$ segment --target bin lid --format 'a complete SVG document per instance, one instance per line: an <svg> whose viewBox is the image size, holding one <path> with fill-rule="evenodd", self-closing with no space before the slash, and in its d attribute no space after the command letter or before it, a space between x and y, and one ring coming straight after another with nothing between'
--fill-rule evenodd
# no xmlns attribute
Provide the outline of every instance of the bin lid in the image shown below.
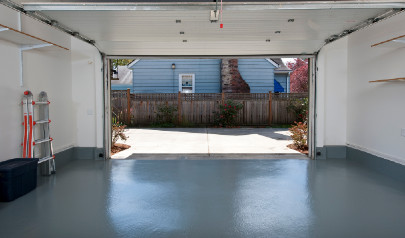
<svg viewBox="0 0 405 238"><path fill-rule="evenodd" d="M14 158L16 159L12 159L5 161L0 162L0 174L4 175L8 174L10 176L16 176L30 170L35 169L37 168L38 160L39 159L33 158Z"/></svg>

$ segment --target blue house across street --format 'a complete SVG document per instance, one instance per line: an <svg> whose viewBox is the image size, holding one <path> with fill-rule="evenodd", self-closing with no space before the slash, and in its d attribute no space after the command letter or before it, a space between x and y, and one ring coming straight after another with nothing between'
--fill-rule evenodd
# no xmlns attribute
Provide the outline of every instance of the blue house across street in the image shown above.
<svg viewBox="0 0 405 238"><path fill-rule="evenodd" d="M222 93L224 72L230 72L223 69L222 59L163 59L159 60L151 59L140 59L134 61L128 65L126 69L122 66L117 70L132 70L132 83L128 78L129 73L123 73L127 78L121 79L112 83L112 90L122 90L130 88L132 93L175 93L179 92L190 93ZM232 65L231 73L238 69L241 77L248 86L251 93L283 92L288 93L290 86L290 69L286 67L280 58L274 58L272 59L238 59L236 66Z"/></svg>

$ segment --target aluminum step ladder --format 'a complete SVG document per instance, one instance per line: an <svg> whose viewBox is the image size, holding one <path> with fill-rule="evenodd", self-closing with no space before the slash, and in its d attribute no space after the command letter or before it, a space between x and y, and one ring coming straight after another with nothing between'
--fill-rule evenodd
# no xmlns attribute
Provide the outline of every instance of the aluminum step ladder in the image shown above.
<svg viewBox="0 0 405 238"><path fill-rule="evenodd" d="M23 115L24 119L23 126L24 124L23 158L38 158L42 175L50 175L56 173L55 157L53 153L53 148L52 143L53 139L50 135L50 126L51 121L49 118L49 103L47 93L43 91L39 94L38 101L33 101L33 94L28 90L24 92L23 101ZM34 110L39 119L34 121Z"/></svg>

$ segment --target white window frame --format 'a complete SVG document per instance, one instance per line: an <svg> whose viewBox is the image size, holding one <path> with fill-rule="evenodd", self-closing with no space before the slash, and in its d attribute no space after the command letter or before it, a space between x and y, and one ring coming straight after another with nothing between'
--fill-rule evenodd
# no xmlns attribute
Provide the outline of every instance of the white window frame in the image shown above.
<svg viewBox="0 0 405 238"><path fill-rule="evenodd" d="M179 74L179 90L182 94L183 93L182 86L182 76L186 75L189 76L191 75L192 77L192 93L195 93L195 74L189 73L185 73L187 74Z"/></svg>

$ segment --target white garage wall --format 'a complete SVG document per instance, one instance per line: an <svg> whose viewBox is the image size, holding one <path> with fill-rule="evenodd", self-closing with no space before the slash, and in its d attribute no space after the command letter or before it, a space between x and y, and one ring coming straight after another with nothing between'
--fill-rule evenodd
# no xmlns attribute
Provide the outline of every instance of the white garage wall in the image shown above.
<svg viewBox="0 0 405 238"><path fill-rule="evenodd" d="M95 48L55 29L24 16L23 26L30 26L30 31L38 37L46 39L49 34L53 35L52 41L72 49L68 51L60 49L46 50L30 50L24 52L24 86L20 87L20 61L19 46L13 43L0 40L0 76L1 80L0 89L0 149L2 153L0 161L18 157L21 157L22 128L22 108L20 104L24 90L32 90L35 100L41 91L47 91L50 101L51 134L54 139L54 149L57 153L72 147L103 147L103 88L100 55ZM0 5L0 16L7 16L6 20L0 17L0 23L6 25L18 21L19 13ZM8 19L14 19L11 23ZM52 34L55 30L58 33ZM40 26L37 31L36 26Z"/></svg>
<svg viewBox="0 0 405 238"><path fill-rule="evenodd" d="M377 83L368 83L372 80L405 77L405 44L403 48L373 47L370 45L405 34L405 29L402 24L405 20L405 14L402 13L388 19L375 24L329 44L322 48L318 56L317 87L317 124L316 139L317 147L332 145L347 145L392 161L405 164L405 137L401 136L401 129L405 127L405 82Z"/></svg>
<svg viewBox="0 0 405 238"><path fill-rule="evenodd" d="M22 109L20 103L22 94L24 89L19 86L19 59L18 48L13 44L2 41L0 41L0 79L1 83L0 92L0 142L0 149L1 153L0 160L1 161L21 156L22 128Z"/></svg>
<svg viewBox="0 0 405 238"><path fill-rule="evenodd" d="M1 112L0 117L0 150L2 153L0 160L5 160L21 156L22 128L22 108L20 104L24 90L30 90L34 95L34 99L37 99L38 95L41 91L46 91L51 102L50 107L51 129L52 137L54 137L54 147L56 153L74 145L75 139L73 131L75 121L71 119L74 114L72 103L70 52L61 50L46 52L42 52L34 50L24 52L24 84L22 88L20 85L20 76L19 67L20 63L19 52L19 48L15 45L11 43L0 41L0 72L1 78L0 109Z"/></svg>
<svg viewBox="0 0 405 238"><path fill-rule="evenodd" d="M317 106L317 117L316 124L317 128L316 135L316 139L317 147L321 147L327 145L346 145L346 129L347 125L346 121L347 101L347 48L348 38L344 36L344 38L329 44L322 48L318 56L317 63L317 80L316 84L317 90L316 102Z"/></svg>
<svg viewBox="0 0 405 238"><path fill-rule="evenodd" d="M405 47L401 48L369 47L373 44L405 34L404 21L405 23L405 14L402 13L391 18L378 23L368 28L350 35L348 43L348 88L347 143L353 146L363 150L391 160L405 164L405 137L401 136L400 130L405 127L405 82L375 83L370 83L367 81L401 77L405 77Z"/></svg>
<svg viewBox="0 0 405 238"><path fill-rule="evenodd" d="M70 51L60 49L46 50L34 50L24 51L23 55L24 75L22 88L20 85L20 66L21 64L19 46L10 42L0 41L0 71L1 83L0 87L1 91L0 96L0 150L2 154L0 161L18 157L21 157L21 144L23 137L22 132L23 128L22 124L22 108L20 103L24 90L30 90L34 95L35 101L41 91L46 91L51 102L50 106L51 130L51 134L54 139L54 149L56 153L76 145L73 129L75 124L73 107L72 100L72 84ZM32 31L40 38L57 31L57 30L33 20L23 16L24 22L19 21L20 13L0 5L0 16L7 16L7 18L0 17L0 23L7 26L15 28L30 26ZM70 36L66 35L61 35L58 30L53 40L60 44L70 44ZM35 32L38 25L39 27L37 32Z"/></svg>
<svg viewBox="0 0 405 238"><path fill-rule="evenodd" d="M34 99L36 99L41 91L46 91L51 102L49 109L50 113L51 125L50 123L51 134L54 139L53 145L56 153L75 145L74 130L69 128L73 128L76 122L71 118L74 114L72 101L71 78L70 51L60 50L45 52L33 50L24 52L24 84L23 88L31 91L34 95Z"/></svg>
<svg viewBox="0 0 405 238"><path fill-rule="evenodd" d="M71 44L72 62L72 93L76 116L76 138L77 146L82 147L92 147L103 148L103 85L102 64L101 56L96 48L86 43L75 38L72 38Z"/></svg>

